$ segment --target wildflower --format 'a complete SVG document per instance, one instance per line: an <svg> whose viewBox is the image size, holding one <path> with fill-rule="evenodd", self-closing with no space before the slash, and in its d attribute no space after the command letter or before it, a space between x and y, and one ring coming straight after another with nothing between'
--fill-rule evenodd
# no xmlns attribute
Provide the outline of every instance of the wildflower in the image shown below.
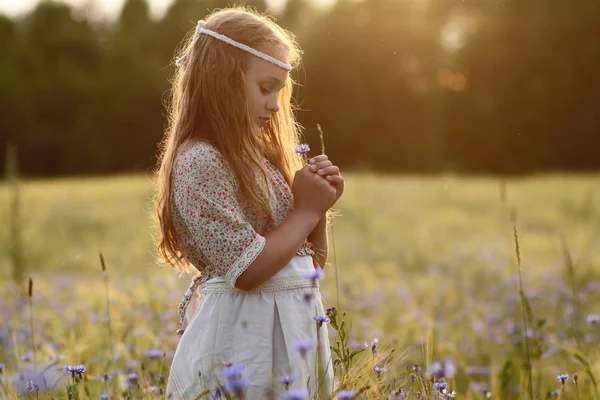
<svg viewBox="0 0 600 400"><path fill-rule="evenodd" d="M378 338L374 338L371 344L365 342L365 347L371 347L371 350L373 354L378 354L378 348L377 350L378 344Z"/></svg>
<svg viewBox="0 0 600 400"><path fill-rule="evenodd" d="M568 382L569 376L568 374L561 374L556 377L556 380L561 382L564 386L564 384L567 380Z"/></svg>
<svg viewBox="0 0 600 400"><path fill-rule="evenodd" d="M398 400L403 400L407 398L408 394L406 390L407 389L401 388L399 389L395 389L391 391L391 396L393 396L389 399Z"/></svg>
<svg viewBox="0 0 600 400"><path fill-rule="evenodd" d="M596 324L600 323L600 315L596 314L588 314L586 318L586 322L590 324Z"/></svg>
<svg viewBox="0 0 600 400"><path fill-rule="evenodd" d="M352 399L355 395L355 391L351 389L352 390L347 390L339 391L337 394L337 396L338 400L348 400Z"/></svg>
<svg viewBox="0 0 600 400"><path fill-rule="evenodd" d="M435 377L442 378L440 377L452 378L456 372L456 367L451 359L447 358L442 362L437 362L432 363L429 369L430 374Z"/></svg>
<svg viewBox="0 0 600 400"><path fill-rule="evenodd" d="M317 323L318 328L320 328L321 327L323 323L327 323L331 321L330 320L328 317L324 316L314 315L313 318Z"/></svg>
<svg viewBox="0 0 600 400"><path fill-rule="evenodd" d="M312 350L316 347L316 343L312 340L310 339L306 339L308 340L300 340L293 343L292 344L293 349L299 352L303 358L305 357L308 351Z"/></svg>
<svg viewBox="0 0 600 400"><path fill-rule="evenodd" d="M552 390L549 394L549 396L556 397L560 394L560 389L554 389L556 390Z"/></svg>
<svg viewBox="0 0 600 400"><path fill-rule="evenodd" d="M84 364L81 364L76 366L71 366L65 365L63 369L64 372L71 373L71 374L74 379L76 374L79 378L81 378L83 373L87 371Z"/></svg>
<svg viewBox="0 0 600 400"><path fill-rule="evenodd" d="M39 385L35 383L31 380L29 380L27 384L27 390L31 393L36 393L36 396L39 391Z"/></svg>
<svg viewBox="0 0 600 400"><path fill-rule="evenodd" d="M286 400L304 400L308 399L308 391L305 389L291 389L283 393L283 399Z"/></svg>
<svg viewBox="0 0 600 400"><path fill-rule="evenodd" d="M110 398L108 394L101 394L100 399L101 400L109 400Z"/></svg>
<svg viewBox="0 0 600 400"><path fill-rule="evenodd" d="M126 380L128 384L130 387L134 387L138 385L138 382L139 378L137 373L130 373L126 376Z"/></svg>
<svg viewBox="0 0 600 400"><path fill-rule="evenodd" d="M147 351L146 355L149 359L153 360L158 359L163 356L164 352L160 350L156 349L151 349Z"/></svg>
<svg viewBox="0 0 600 400"><path fill-rule="evenodd" d="M573 377L574 382L577 384L578 380L578 375L576 372ZM1 369L0 367L0 371L1 373Z"/></svg>
<svg viewBox="0 0 600 400"><path fill-rule="evenodd" d="M377 366L375 366L372 370L378 374L380 374L387 371L385 370L387 369Z"/></svg>
<svg viewBox="0 0 600 400"><path fill-rule="evenodd" d="M216 386L214 391L214 395L213 393L211 393L211 397L213 400L220 399L222 398L223 394L220 387L218 386Z"/></svg>
<svg viewBox="0 0 600 400"><path fill-rule="evenodd" d="M295 148L295 152L298 154L305 154L309 152L310 150L310 148L308 144L301 144Z"/></svg>
<svg viewBox="0 0 600 400"><path fill-rule="evenodd" d="M245 365L241 364L236 364L224 367L221 371L221 376L226 379L225 388L227 391L235 394L239 396L243 395L244 390L248 387L248 382L243 378L242 374L245 369Z"/></svg>
<svg viewBox="0 0 600 400"><path fill-rule="evenodd" d="M448 385L444 378L443 377L438 380L436 380L433 384L433 388L437 389L441 392L442 390L446 389Z"/></svg>
<svg viewBox="0 0 600 400"><path fill-rule="evenodd" d="M0 364L0 374L2 374L5 366L5 364Z"/></svg>
<svg viewBox="0 0 600 400"><path fill-rule="evenodd" d="M285 385L286 390L290 388L289 387L295 380L296 379L292 376L282 376L284 377L280 377L278 380L281 384Z"/></svg>
<svg viewBox="0 0 600 400"><path fill-rule="evenodd" d="M32 361L31 360L33 356L33 354L32 352L28 352L21 357L21 361L26 362Z"/></svg>
<svg viewBox="0 0 600 400"><path fill-rule="evenodd" d="M143 390L143 392L147 394L150 393L160 393L161 389L159 387L155 386L150 386L150 387Z"/></svg>
<svg viewBox="0 0 600 400"><path fill-rule="evenodd" d="M304 273L303 277L308 280L312 280L314 282L323 278L324 274L323 269L318 267L311 271L309 271Z"/></svg>

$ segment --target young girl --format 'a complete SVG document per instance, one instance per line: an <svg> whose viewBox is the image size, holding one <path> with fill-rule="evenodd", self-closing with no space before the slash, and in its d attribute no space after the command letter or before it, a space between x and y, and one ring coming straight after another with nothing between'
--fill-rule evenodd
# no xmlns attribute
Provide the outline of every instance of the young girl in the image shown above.
<svg viewBox="0 0 600 400"><path fill-rule="evenodd" d="M300 51L292 36L267 17L238 7L218 11L199 23L182 57L177 60L178 70L173 89L169 128L163 143L158 181L157 211L160 224L159 254L182 273L190 264L199 272L180 304L180 339L171 367L167 388L167 399L192 399L206 391L216 398L223 388L251 399L278 398L284 388L308 391L311 397L327 397L332 393L333 378L327 328L319 319L325 316L317 282L327 257L326 213L343 193L344 181L337 168L323 155L316 156L303 166L301 155L295 153L300 134L291 103L293 82L288 73L299 61Z"/></svg>

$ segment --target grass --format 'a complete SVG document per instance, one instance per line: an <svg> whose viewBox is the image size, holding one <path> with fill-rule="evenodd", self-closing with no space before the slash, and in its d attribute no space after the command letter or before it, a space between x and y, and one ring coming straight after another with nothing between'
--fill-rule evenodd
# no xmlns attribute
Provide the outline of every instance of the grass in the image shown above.
<svg viewBox="0 0 600 400"><path fill-rule="evenodd" d="M386 398L393 388L406 387L411 397L431 391L430 376L443 373L460 398L483 399L488 389L494 398L545 398L559 388L558 398L598 398L595 380L600 372L600 323L593 323L600 297L600 175L549 175L507 180L505 196L497 180L486 178L388 176L353 173L346 176L346 192L336 207L343 215L334 222L337 266L340 284L340 313L346 311L347 341L369 342L379 337L380 357L392 351L388 359L375 362L387 370L378 377L373 376L374 357L364 351L355 358L354 368L362 371L343 381L344 387L362 391L359 398ZM149 176L113 177L24 182L20 189L20 227L25 275L33 278L33 320L37 370L49 365L46 384L40 382L39 397L49 398L44 386L59 388L64 394L71 378L61 370L64 365L86 364L86 380L75 385L81 398L98 398L101 392L113 392L113 399L128 393L127 373L137 373L141 390L160 390L168 374L169 357L176 346L177 304L189 281L156 264L151 234L152 192ZM32 342L27 298L19 295L27 289L27 282L11 285L10 229L0 230L0 294L3 298L0 334L0 364L5 364L0 393L15 393L33 371L33 360L27 361ZM333 266L329 265L322 285L326 307L337 304ZM10 220L11 186L0 185L0 221ZM103 254L107 269L112 339L107 334L106 295L99 254ZM521 299L513 228L517 230L523 290ZM523 304L528 325L527 347L523 330ZM571 376L564 386L555 377L566 372ZM147 357L149 349L164 353L162 358ZM517 210L516 224L511 223L511 210ZM24 379L19 385L12 381L21 373ZM104 373L111 377L110 382L103 382Z"/></svg>

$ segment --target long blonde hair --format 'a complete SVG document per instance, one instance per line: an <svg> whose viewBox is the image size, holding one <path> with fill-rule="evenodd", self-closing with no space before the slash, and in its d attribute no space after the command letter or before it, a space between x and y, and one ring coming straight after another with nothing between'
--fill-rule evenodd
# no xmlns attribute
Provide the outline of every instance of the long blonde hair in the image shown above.
<svg viewBox="0 0 600 400"><path fill-rule="evenodd" d="M279 94L279 111L273 114L269 125L263 128L261 136L254 134L256 128L251 116L245 88L245 74L250 54L207 35L199 35L195 40L191 35L184 41L183 52L187 57L185 64L176 70L168 110L168 124L163 141L159 145L159 167L156 179L156 207L158 231L157 246L160 257L176 270L183 272L190 266L182 253L172 220L172 172L178 153L192 138L209 142L219 150L235 174L240 186L240 195L250 206L261 210L272 221L268 200L263 193L255 193L255 180L260 176L265 184L267 171L259 155L263 154L282 174L291 187L294 172L303 166L301 158L293 152L299 143L301 128L294 116L295 107L291 101L295 83L290 76ZM300 61L301 51L292 34L278 26L271 18L246 7L236 6L215 11L205 19L205 27L249 46L268 53L281 50L287 51L291 66L297 66ZM200 130L200 126L209 126L211 129Z"/></svg>

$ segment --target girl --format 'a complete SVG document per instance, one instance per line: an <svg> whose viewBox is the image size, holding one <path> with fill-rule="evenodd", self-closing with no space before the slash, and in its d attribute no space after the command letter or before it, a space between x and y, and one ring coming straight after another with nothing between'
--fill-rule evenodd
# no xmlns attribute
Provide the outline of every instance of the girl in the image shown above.
<svg viewBox="0 0 600 400"><path fill-rule="evenodd" d="M287 73L299 62L300 51L292 36L267 17L237 7L218 11L199 23L178 65L170 111L170 124L162 148L158 184L157 210L161 234L158 250L167 263L183 272L191 263L199 272L180 304L180 341L175 353L167 386L167 399L192 399L206 391L217 397L223 388L251 399L276 398L283 388L307 390L312 397L328 397L332 391L333 378L327 328L319 319L325 315L317 281L327 258L326 214L343 193L344 181L337 168L322 154L303 166L301 156L293 152L299 143L300 129L294 117L291 97L294 83Z"/></svg>

